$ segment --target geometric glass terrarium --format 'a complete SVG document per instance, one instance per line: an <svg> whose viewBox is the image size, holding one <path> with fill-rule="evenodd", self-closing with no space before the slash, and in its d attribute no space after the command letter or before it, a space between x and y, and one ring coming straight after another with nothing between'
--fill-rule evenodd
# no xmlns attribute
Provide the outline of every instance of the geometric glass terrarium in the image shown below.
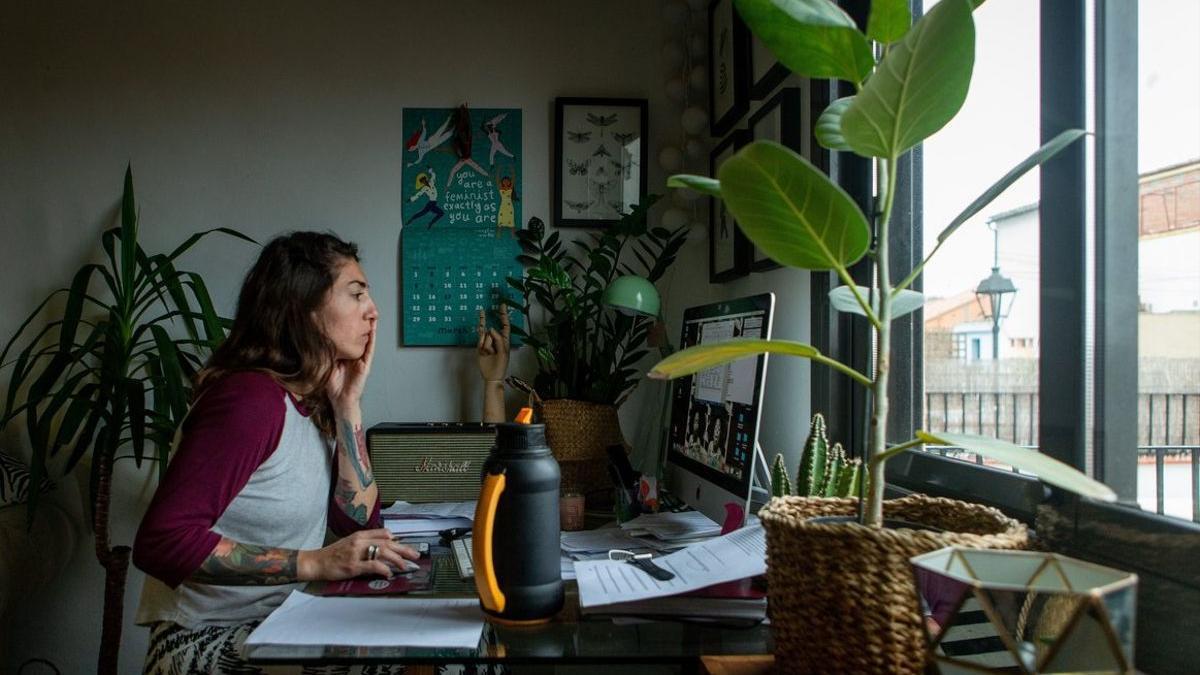
<svg viewBox="0 0 1200 675"><path fill-rule="evenodd" d="M924 612L930 663L936 663L940 673L948 675L985 672L1042 673L1088 672L1119 673L1132 672L1137 575L1051 553L949 547L912 558L919 597Z"/></svg>

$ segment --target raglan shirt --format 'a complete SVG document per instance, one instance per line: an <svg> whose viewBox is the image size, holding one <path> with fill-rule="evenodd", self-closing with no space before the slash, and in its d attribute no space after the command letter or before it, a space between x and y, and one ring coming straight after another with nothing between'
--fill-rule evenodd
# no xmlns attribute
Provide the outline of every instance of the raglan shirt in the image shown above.
<svg viewBox="0 0 1200 675"><path fill-rule="evenodd" d="M333 447L299 403L283 387L263 372L237 372L212 385L196 402L185 421L178 446L135 537L133 563L148 574L137 616L139 625L168 620L188 628L210 625L231 625L265 617L301 584L220 586L187 581L226 536L239 543L298 550L318 549L324 545L327 526L341 537L363 528L333 503L332 491L336 468ZM366 527L381 527L379 504L375 504Z"/></svg>

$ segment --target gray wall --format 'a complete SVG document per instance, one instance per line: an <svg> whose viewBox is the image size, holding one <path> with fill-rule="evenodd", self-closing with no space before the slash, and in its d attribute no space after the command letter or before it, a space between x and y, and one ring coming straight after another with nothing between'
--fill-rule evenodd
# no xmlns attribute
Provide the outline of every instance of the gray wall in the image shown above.
<svg viewBox="0 0 1200 675"><path fill-rule="evenodd" d="M553 102L555 96L629 96L650 98L652 159L664 137L678 138L678 109L665 100L659 48L667 32L656 2L641 0L582 0L428 3L359 0L355 2L60 2L6 3L0 8L0 264L0 336L8 338L28 311L87 260L98 260L98 234L114 222L124 166L131 161L141 210L143 245L150 251L169 249L195 230L232 226L262 241L287 229L330 228L358 243L382 313L381 342L365 401L365 421L477 419L480 393L470 349L400 349L397 310L398 225L400 221L400 114L404 106L451 106L463 101L479 106L523 108L525 213L550 221ZM76 546L63 578L14 607L0 671L10 672L30 657L50 658L65 673L94 669L103 584L76 487L68 478L56 497L77 519ZM706 241L696 235L673 275L662 283L673 336L684 306L769 289L781 295L776 336L804 339L808 332L807 275L784 269L717 286L707 284ZM799 448L807 429L808 397L806 365L781 360L772 365L764 437L768 450ZM182 265L205 275L220 311L231 314L238 283L257 249L215 237L195 248ZM129 543L153 487L150 472L120 464L113 510L113 543ZM131 623L143 576L131 569L127 590L121 672L139 672L147 633ZM658 399L648 386L622 408L623 425L630 440L643 438ZM25 443L15 425L8 425L0 439L10 450ZM651 166L651 190L663 192L663 172ZM515 357L514 372L531 373L528 353Z"/></svg>

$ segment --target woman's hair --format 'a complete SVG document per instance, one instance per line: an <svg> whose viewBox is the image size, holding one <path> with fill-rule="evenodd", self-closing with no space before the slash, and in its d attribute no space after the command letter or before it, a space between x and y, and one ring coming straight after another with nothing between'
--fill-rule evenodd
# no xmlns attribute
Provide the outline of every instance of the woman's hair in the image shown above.
<svg viewBox="0 0 1200 675"><path fill-rule="evenodd" d="M333 434L332 410L324 391L337 354L316 317L343 264L358 260L357 247L331 234L312 232L294 232L274 238L265 246L243 281L233 325L226 340L214 351L207 364L196 376L195 396L200 396L208 386L234 371L255 370L265 373L301 396L301 403L311 411L318 426L327 434Z"/></svg>

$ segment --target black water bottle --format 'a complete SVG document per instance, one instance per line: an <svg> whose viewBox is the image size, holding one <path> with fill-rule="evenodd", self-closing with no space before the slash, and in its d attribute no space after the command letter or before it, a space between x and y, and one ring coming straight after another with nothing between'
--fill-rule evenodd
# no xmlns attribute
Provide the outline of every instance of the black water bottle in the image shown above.
<svg viewBox="0 0 1200 675"><path fill-rule="evenodd" d="M546 622L561 610L564 600L560 561L559 497L560 469L546 442L544 425L509 424L498 424L496 442L483 468L483 483L474 521L472 554L476 585L484 612L500 623L529 624Z"/></svg>

